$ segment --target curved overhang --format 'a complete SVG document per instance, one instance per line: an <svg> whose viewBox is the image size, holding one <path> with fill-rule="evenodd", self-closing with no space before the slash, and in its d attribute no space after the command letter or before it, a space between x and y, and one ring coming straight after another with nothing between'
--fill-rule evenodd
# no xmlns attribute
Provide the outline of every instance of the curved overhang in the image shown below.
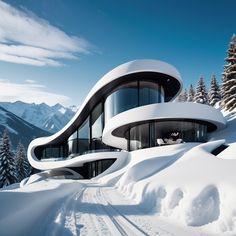
<svg viewBox="0 0 236 236"><path fill-rule="evenodd" d="M102 140L105 144L119 148L123 149L127 149L127 141L124 137L120 137L122 132L124 136L124 131L130 128L137 124L153 120L159 121L168 120L192 120L196 121L205 122L210 128L219 130L225 127L226 123L224 118L221 112L210 106L201 104L188 102L180 103L175 102L173 103L167 103L153 104L135 108L129 110L121 113L115 116L108 121L104 127Z"/></svg>
<svg viewBox="0 0 236 236"><path fill-rule="evenodd" d="M38 168L36 164L33 160L37 159L33 151L35 146L43 145L60 143L70 136L74 131L86 118L94 107L100 100L106 96L117 86L124 81L128 81L136 76L140 76L146 74L147 77L155 74L157 79L160 79L160 75L164 75L163 83L168 85L168 80L175 83L176 87L170 84L171 98L169 101L173 100L181 92L182 86L182 81L179 73L176 68L169 64L161 61L155 60L135 60L121 65L115 68L103 76L95 85L91 90L77 112L71 120L66 126L56 133L50 136L36 139L32 141L28 149L28 157L33 167Z"/></svg>

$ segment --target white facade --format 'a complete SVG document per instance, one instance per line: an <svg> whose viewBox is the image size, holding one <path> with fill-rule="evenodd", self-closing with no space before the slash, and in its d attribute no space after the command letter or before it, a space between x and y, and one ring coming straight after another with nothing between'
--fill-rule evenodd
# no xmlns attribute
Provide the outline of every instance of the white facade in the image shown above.
<svg viewBox="0 0 236 236"><path fill-rule="evenodd" d="M206 139L207 133L224 128L225 122L221 112L209 106L195 103L180 103L172 102L182 90L182 81L179 72L172 66L164 62L153 60L136 60L124 64L117 67L109 72L97 82L88 95L79 110L70 122L61 130L52 136L39 138L32 141L29 146L28 151L28 158L30 163L34 168L42 170L66 167L79 167L78 171L86 172L83 168L84 164L107 159L119 159L124 160L129 151L151 147L156 147L165 143L160 143L161 139L166 140L167 136L171 134L178 135L182 142L201 142ZM103 168L101 163L97 162L96 166L97 174L101 173ZM93 164L86 166L89 169L93 168Z"/></svg>

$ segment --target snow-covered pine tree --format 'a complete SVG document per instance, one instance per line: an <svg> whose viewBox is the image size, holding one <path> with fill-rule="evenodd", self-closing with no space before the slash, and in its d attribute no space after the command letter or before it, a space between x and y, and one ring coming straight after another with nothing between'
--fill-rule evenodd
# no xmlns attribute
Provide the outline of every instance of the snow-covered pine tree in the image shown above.
<svg viewBox="0 0 236 236"><path fill-rule="evenodd" d="M189 88L187 101L190 102L194 102L194 100L195 92L192 84L191 83Z"/></svg>
<svg viewBox="0 0 236 236"><path fill-rule="evenodd" d="M222 99L221 104L222 108L223 108L230 111L236 108L236 35L233 35L232 40L229 45L229 48L227 52L228 56L225 60L226 61L226 65L224 67L224 71L222 75L222 82L221 91Z"/></svg>
<svg viewBox="0 0 236 236"><path fill-rule="evenodd" d="M209 102L210 105L213 106L218 102L222 99L221 98L220 89L215 76L214 73L211 78L211 87L208 94Z"/></svg>
<svg viewBox="0 0 236 236"><path fill-rule="evenodd" d="M188 95L187 94L187 89L184 89L177 98L176 101L179 102L186 102L187 100Z"/></svg>
<svg viewBox="0 0 236 236"><path fill-rule="evenodd" d="M31 169L30 165L27 159L25 149L22 143L20 141L17 147L15 159L16 161L17 174L18 180L19 182L30 175Z"/></svg>
<svg viewBox="0 0 236 236"><path fill-rule="evenodd" d="M204 79L205 78L201 77L200 78L198 82L197 89L196 87L196 92L194 98L194 102L204 104L208 104L208 98L206 89Z"/></svg>
<svg viewBox="0 0 236 236"><path fill-rule="evenodd" d="M17 182L17 178L16 171L14 156L11 150L11 144L9 136L7 130L4 130L2 138L0 144L0 187L3 187L11 184Z"/></svg>

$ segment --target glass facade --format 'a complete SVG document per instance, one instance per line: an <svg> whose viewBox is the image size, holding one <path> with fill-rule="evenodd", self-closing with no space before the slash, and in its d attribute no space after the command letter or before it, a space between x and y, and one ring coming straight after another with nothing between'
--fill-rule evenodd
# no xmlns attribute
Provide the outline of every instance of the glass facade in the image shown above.
<svg viewBox="0 0 236 236"><path fill-rule="evenodd" d="M130 141L130 150L142 149L150 146L149 143L149 124L147 123L148 124L139 125L130 129L129 139Z"/></svg>
<svg viewBox="0 0 236 236"><path fill-rule="evenodd" d="M163 87L155 81L149 80L136 79L122 84L111 90L111 92L97 104L94 107L79 127L75 128L74 132L61 143L42 146L37 147L35 150L36 157L44 159L49 158L56 158L60 159L69 158L91 152L107 150L118 150L104 144L102 141L102 134L105 122L114 116L124 111L140 106L156 103L164 102L165 96ZM206 141L207 135L207 125L196 121L178 120L166 120L164 121L150 121L131 128L126 132L125 136L128 140L127 145L127 150L136 150L156 146L186 142L202 142ZM99 162L97 167L100 172Z"/></svg>
<svg viewBox="0 0 236 236"><path fill-rule="evenodd" d="M118 87L113 93L108 96L105 102L105 119L106 121L112 117L122 112L133 108L138 106L138 93L137 86L138 88L138 83L139 82L135 81L133 82L124 84L124 85Z"/></svg>
<svg viewBox="0 0 236 236"><path fill-rule="evenodd" d="M122 112L136 107L155 103L159 103L164 102L164 91L162 87L157 82L149 81L145 81L139 80L137 81L129 82L122 85L118 87L106 98L104 106L105 106L105 123L111 118L116 115Z"/></svg>
<svg viewBox="0 0 236 236"><path fill-rule="evenodd" d="M104 144L102 141L102 134L105 121L118 114L124 111L140 106L156 103L164 102L164 89L157 82L150 80L146 81L141 79L138 79L123 83L111 91L109 95L101 100L93 109L81 125L66 139L64 144L39 146L35 151L37 157L42 159L49 158L69 158L98 150L118 150ZM131 131L131 135L133 135L132 141L133 148L144 148L149 145L147 139L145 142L146 133L145 135L146 129L141 127L139 131ZM138 143L139 138L142 142Z"/></svg>
<svg viewBox="0 0 236 236"><path fill-rule="evenodd" d="M158 84L154 82L148 81L140 81L139 84L139 106L151 104L155 103L159 103L164 102L164 97L163 95L164 93L162 88L163 87Z"/></svg>
<svg viewBox="0 0 236 236"><path fill-rule="evenodd" d="M115 158L110 158L112 159L106 159L98 160L90 162L85 163L82 167L74 167L70 168L77 172L81 174L82 175L84 179L89 179L94 177L100 174L109 168L116 160Z"/></svg>
<svg viewBox="0 0 236 236"><path fill-rule="evenodd" d="M135 150L151 147L189 142L203 142L207 141L207 124L196 121L176 120L170 120L168 121L150 121L146 123L137 125L129 129L126 133L127 140L128 144L128 150L132 151Z"/></svg>
<svg viewBox="0 0 236 236"><path fill-rule="evenodd" d="M99 103L95 108L91 114L91 149L94 150L102 149L104 148L104 144L102 142L102 134L104 123L104 119L103 104L101 103Z"/></svg>
<svg viewBox="0 0 236 236"><path fill-rule="evenodd" d="M73 155L73 153L77 153L78 151L78 134L77 130L69 137L68 142L69 155Z"/></svg>
<svg viewBox="0 0 236 236"><path fill-rule="evenodd" d="M90 148L90 132L89 119L88 117L80 127L78 130L78 145L79 147L78 152L74 153L75 154L80 153L78 154L83 154L83 153L88 151Z"/></svg>
<svg viewBox="0 0 236 236"><path fill-rule="evenodd" d="M90 152L93 152L97 150L106 151L113 150L115 149L106 145L102 142L102 133L104 126L104 114L103 109L104 111L103 104L105 103L99 103L95 107L90 114L74 133L67 139L65 144L61 145L51 145L41 146L37 147L35 152L37 157L44 159L51 158L56 158L60 159L69 157L70 158Z"/></svg>
<svg viewBox="0 0 236 236"><path fill-rule="evenodd" d="M35 152L36 156L40 159L59 158L57 157L64 158L68 157L68 144L66 143L63 144L51 145L40 146L36 147Z"/></svg>

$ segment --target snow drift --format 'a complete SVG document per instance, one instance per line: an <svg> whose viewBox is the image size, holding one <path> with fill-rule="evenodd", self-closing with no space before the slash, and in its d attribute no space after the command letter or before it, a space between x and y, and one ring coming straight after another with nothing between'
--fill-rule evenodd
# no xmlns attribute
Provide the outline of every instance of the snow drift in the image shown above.
<svg viewBox="0 0 236 236"><path fill-rule="evenodd" d="M187 227L194 227L208 234L221 235L236 235L236 173L235 169L236 165L236 117L235 113L231 113L223 112L228 122L227 128L223 130L213 133L210 142L202 144L196 143L192 143L160 147L153 148L136 151L129 153L129 163L118 171L97 179L102 183L114 184L122 193L125 197L133 200L145 210L149 214L157 215L157 217L167 219ZM229 146L217 155L213 155L212 151L224 144Z"/></svg>
<svg viewBox="0 0 236 236"><path fill-rule="evenodd" d="M136 206L141 208L144 215L149 216L157 222L169 222L174 225L178 225L187 229L193 229L199 231L199 235L236 235L236 115L232 113L224 113L225 117L228 121L228 126L223 130L216 132L210 137L210 141L206 143L186 143L174 145L158 147L134 151L127 154L126 160L121 160L116 162L102 174L93 179L91 183L98 184L103 187L108 186L117 190L122 194L127 203L131 201L133 205L127 205L127 208ZM24 229L27 219L32 225L42 218L43 211L52 209L56 195L60 203L66 198L66 194L72 194L75 188L79 188L83 185L86 188L80 180L61 180L50 177L53 173L45 172L31 177L27 180L23 181L20 188L11 189L9 188L0 192L0 202L5 204L1 208L1 216L0 225L1 233L7 234L11 222L20 222L19 232L23 232L32 233L33 228ZM213 154L215 150L223 144L227 144L227 148L217 154ZM28 207L21 209L19 204L24 204ZM113 199L115 195L113 192L108 198ZM18 212L13 212L16 207L21 210ZM22 215L27 215L26 219L21 218ZM95 203L96 208L102 204ZM36 213L31 218L32 212ZM86 211L86 209L81 205L82 209ZM93 195L97 198L100 195ZM43 207L39 209L38 205ZM78 205L77 210L81 208Z"/></svg>

